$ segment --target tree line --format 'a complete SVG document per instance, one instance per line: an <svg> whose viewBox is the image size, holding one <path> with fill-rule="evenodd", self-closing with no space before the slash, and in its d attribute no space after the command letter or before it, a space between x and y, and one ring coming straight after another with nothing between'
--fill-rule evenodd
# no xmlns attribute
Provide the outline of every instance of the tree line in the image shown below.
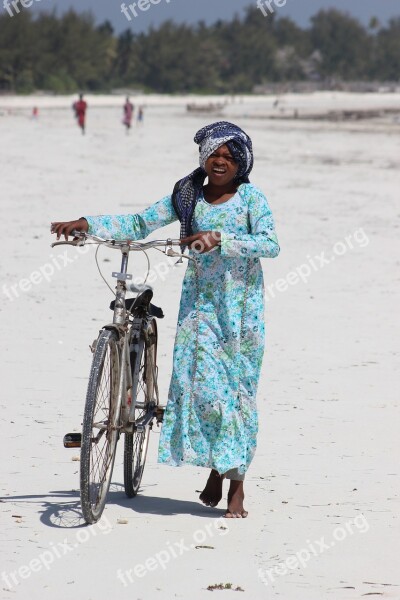
<svg viewBox="0 0 400 600"><path fill-rule="evenodd" d="M400 70L400 16L383 25L375 17L366 28L357 20L335 9L319 11L312 19L309 28L302 28L289 18L263 17L257 8L251 6L242 17L236 15L229 21L218 21L210 26L201 21L195 25L179 24L169 21L144 33L135 34L129 28L117 36L108 21L96 26L94 15L87 13L79 14L72 10L59 17L54 13L42 13L35 19L27 9L11 18L7 13L0 16L0 91L30 92L36 90L45 90L60 93L79 90L105 92L115 88L139 88L148 92L171 93L250 93L256 86L271 82L336 80L343 81L398 81Z"/></svg>

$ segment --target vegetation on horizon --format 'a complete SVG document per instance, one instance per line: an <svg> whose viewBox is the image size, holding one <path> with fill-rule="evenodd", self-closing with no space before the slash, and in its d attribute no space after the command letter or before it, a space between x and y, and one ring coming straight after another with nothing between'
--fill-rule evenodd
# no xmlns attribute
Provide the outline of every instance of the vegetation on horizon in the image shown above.
<svg viewBox="0 0 400 600"><path fill-rule="evenodd" d="M235 16L229 21L219 21L209 26L202 22L191 26L167 22L145 33L135 34L129 29L117 36L108 20L98 27L91 13L79 14L72 10L60 17L53 13L42 13L35 19L27 9L11 18L6 14L0 15L0 91L30 92L36 90L59 92L74 92L78 89L90 91L109 91L114 88L140 88L150 92L179 93L193 92L210 93L238 93L251 92L255 86L272 82L341 80L346 81L398 81L400 70L400 17L393 19L383 27L375 17L367 28L355 19L335 9L319 11L312 19L310 27L304 30L289 18L263 17L256 7L248 9L242 18Z"/></svg>

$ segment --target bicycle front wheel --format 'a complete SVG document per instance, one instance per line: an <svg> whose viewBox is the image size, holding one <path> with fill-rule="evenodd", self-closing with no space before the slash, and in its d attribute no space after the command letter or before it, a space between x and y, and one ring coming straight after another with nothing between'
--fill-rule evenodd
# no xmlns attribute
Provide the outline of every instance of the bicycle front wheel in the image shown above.
<svg viewBox="0 0 400 600"><path fill-rule="evenodd" d="M125 434L124 457L124 484L126 495L131 498L137 495L143 475L152 424L152 419L147 419L149 412L154 413L154 400L156 381L157 327L154 319L149 323L147 339L142 343L137 344L137 351L131 354L131 367L134 374L132 387L133 393L132 402L136 403L134 429L133 434ZM145 422L143 426L140 421Z"/></svg>
<svg viewBox="0 0 400 600"><path fill-rule="evenodd" d="M87 393L83 424L81 453L80 485L82 510L86 523L91 524L99 520L103 512L111 480L119 432L118 430L119 418L117 411L120 366L117 334L113 331L103 330L98 338L92 364Z"/></svg>

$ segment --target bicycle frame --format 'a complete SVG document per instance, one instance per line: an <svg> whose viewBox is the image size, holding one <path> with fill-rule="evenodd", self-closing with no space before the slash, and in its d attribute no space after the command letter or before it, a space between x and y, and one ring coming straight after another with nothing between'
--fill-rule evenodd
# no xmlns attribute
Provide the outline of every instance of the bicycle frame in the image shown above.
<svg viewBox="0 0 400 600"><path fill-rule="evenodd" d="M148 423L154 416L154 411L159 404L159 396L156 367L151 357L150 369L153 373L155 399L147 397L146 402L149 409L144 416L137 420L135 416L136 408L145 408L145 404L137 402L137 390L133 389L133 381L138 381L138 373L133 373L130 358L131 345L138 345L138 355L144 345L148 341L148 326L153 317L145 316L136 317L133 313L133 320L129 328L129 317L132 313L127 311L125 302L127 289L126 282L132 279L131 275L127 273L130 252L136 248L128 244L121 246L122 258L120 271L111 273L117 280L115 305L114 306L113 323L105 328L112 328L116 330L122 344L120 356L120 378L116 408L116 412L121 418L120 431L131 434L133 430L146 427ZM167 240L165 245L169 247L170 254L173 253L172 246L180 241ZM131 388L131 405L128 407L128 392ZM150 242L146 244L142 244L150 247L158 242ZM141 366L136 363L136 370Z"/></svg>
<svg viewBox="0 0 400 600"><path fill-rule="evenodd" d="M116 330L120 341L120 377L116 407L116 414L120 415L121 423L118 427L122 433L131 433L136 428L145 427L148 421L153 418L150 410L139 420L135 419L135 408L145 408L136 402L137 390L132 389L133 381L138 381L138 373L132 374L132 367L130 357L131 345L143 346L146 338L148 317L134 317L130 327L129 317L131 313L126 309L125 301L127 289L126 282L133 277L127 273L129 260L130 246L121 246L122 259L120 272L112 272L113 277L117 278L116 295L112 325L108 325L103 328ZM158 402L158 388L157 379L154 378L157 403L154 403L154 399L148 399L150 408L154 408ZM131 405L128 407L128 392L131 388ZM151 368L155 374L155 365L151 365ZM139 365L135 365L138 370Z"/></svg>
<svg viewBox="0 0 400 600"><path fill-rule="evenodd" d="M130 343L142 345L148 340L149 323L155 318L148 315L137 316L126 308L127 281L131 280L133 276L127 273L130 251L140 251L163 246L165 255L189 258L181 253L174 252L173 246L181 246L180 240L156 240L148 242L143 242L108 240L82 232L74 231L70 234L76 237L73 241L67 241L55 242L50 246L65 245L82 246L88 238L98 245L102 244L114 249L120 249L122 256L120 272L113 272L112 276L117 279L115 303L112 323L106 325L101 329L112 329L118 334L119 346L120 376L114 414L119 415L115 427L122 432L129 433L146 426L155 416L156 409L159 404L159 394L157 380L157 369L152 360L150 367L153 373L155 398L146 399L146 405L150 407L143 418L135 420L135 408L145 408L145 404L136 402L136 390L132 390L132 401L128 411L127 394L133 383L130 356ZM130 317L134 318L130 322Z"/></svg>

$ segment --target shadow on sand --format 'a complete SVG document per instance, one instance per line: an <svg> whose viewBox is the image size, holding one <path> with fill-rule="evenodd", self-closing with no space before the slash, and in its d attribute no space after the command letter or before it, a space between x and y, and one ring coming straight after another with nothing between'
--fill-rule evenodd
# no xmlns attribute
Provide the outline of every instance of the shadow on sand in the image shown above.
<svg viewBox="0 0 400 600"><path fill-rule="evenodd" d="M146 515L173 515L188 514L199 517L221 517L225 511L204 506L199 502L151 496L141 493L133 499L127 498L120 484L112 483L107 499L106 510L108 505L117 505L127 509L128 517L130 509L136 513ZM3 496L0 500L4 504L8 502L26 504L39 504L43 507L39 512L41 521L45 526L66 529L73 529L85 526L80 507L79 490L64 491L58 490L41 495Z"/></svg>

